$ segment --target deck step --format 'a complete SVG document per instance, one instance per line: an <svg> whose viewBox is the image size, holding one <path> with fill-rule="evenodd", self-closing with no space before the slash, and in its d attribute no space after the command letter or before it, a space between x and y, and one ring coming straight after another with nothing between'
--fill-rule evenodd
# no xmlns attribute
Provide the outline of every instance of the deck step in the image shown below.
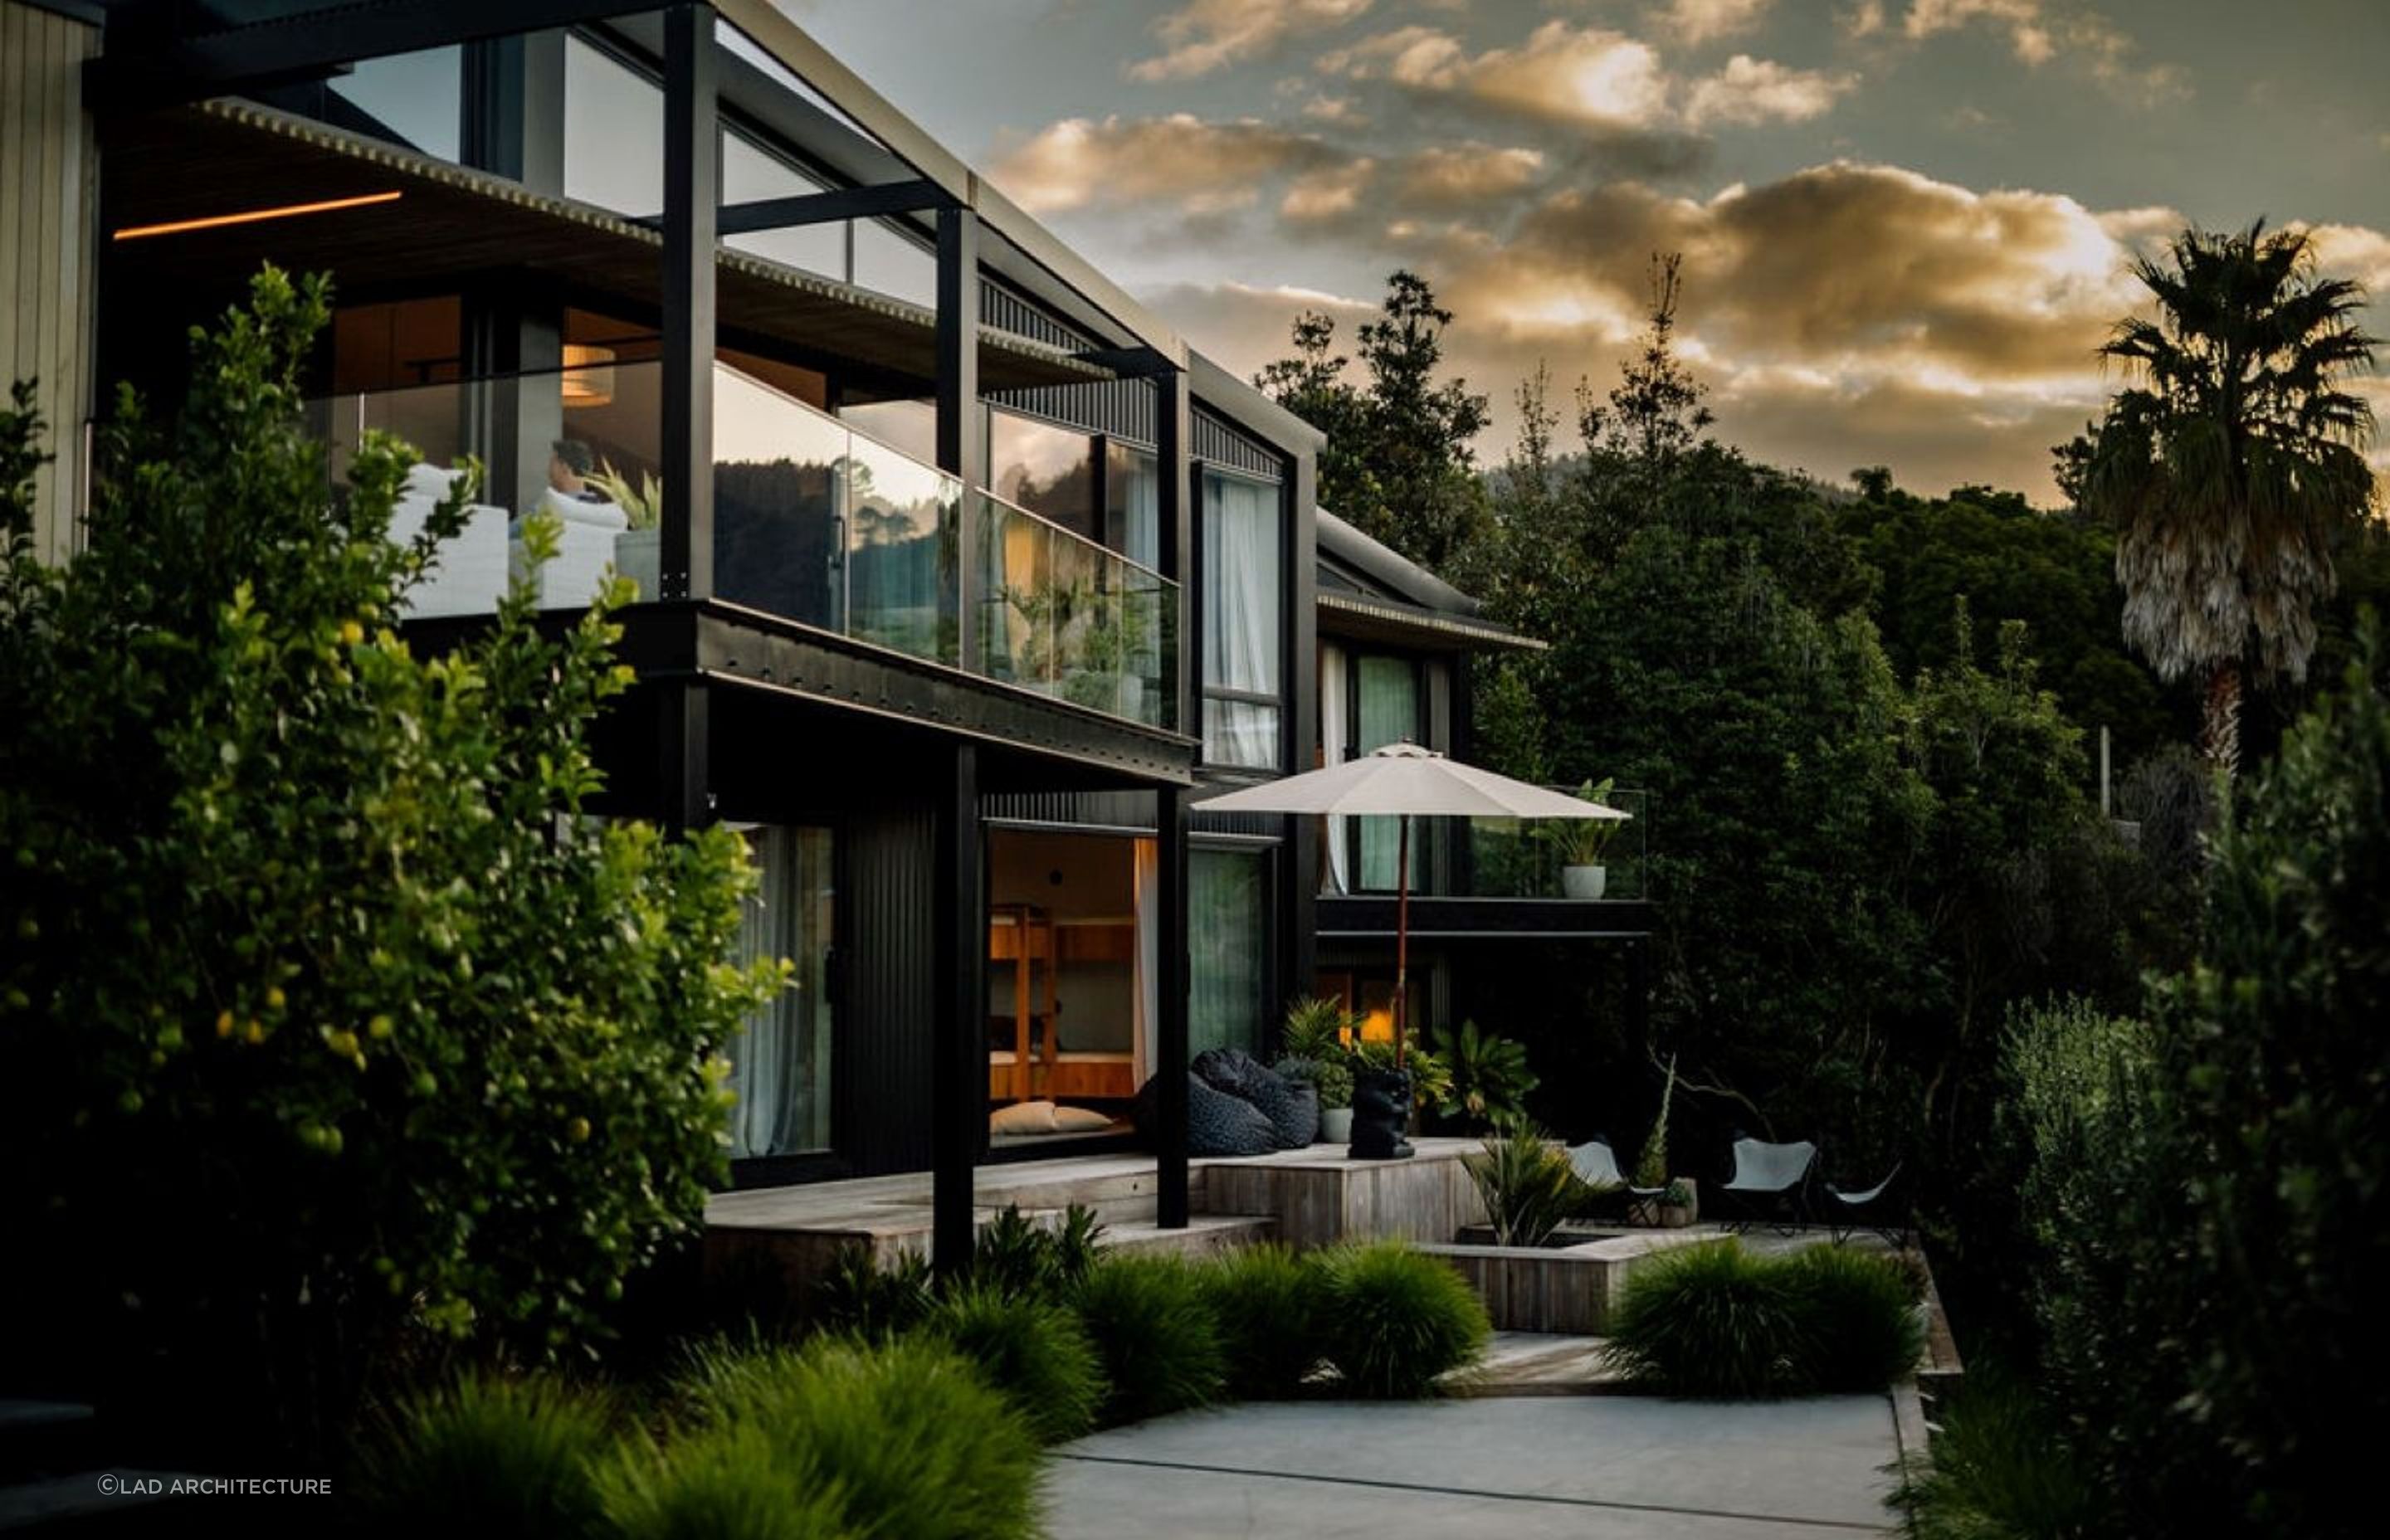
<svg viewBox="0 0 2390 1540"><path fill-rule="evenodd" d="M1176 1254L1199 1258L1271 1239L1277 1232L1277 1220L1266 1216L1195 1214L1184 1229L1162 1229L1149 1220L1108 1227L1099 1244L1107 1251L1142 1254Z"/></svg>

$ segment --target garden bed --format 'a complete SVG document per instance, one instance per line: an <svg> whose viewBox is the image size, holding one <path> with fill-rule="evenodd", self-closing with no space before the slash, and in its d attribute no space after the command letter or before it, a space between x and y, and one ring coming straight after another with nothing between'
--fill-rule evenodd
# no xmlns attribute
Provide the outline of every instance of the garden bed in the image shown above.
<svg viewBox="0 0 2390 1540"><path fill-rule="evenodd" d="M1603 1335L1611 1309L1636 1263L1659 1252L1711 1237L1706 1232L1684 1229L1624 1232L1613 1228L1584 1232L1572 1240L1567 1230L1556 1234L1552 1246L1508 1247L1466 1242L1419 1245L1418 1250L1441 1258L1460 1272L1478 1291L1497 1329L1578 1335ZM1485 1227L1471 1226L1458 1232L1464 1237Z"/></svg>

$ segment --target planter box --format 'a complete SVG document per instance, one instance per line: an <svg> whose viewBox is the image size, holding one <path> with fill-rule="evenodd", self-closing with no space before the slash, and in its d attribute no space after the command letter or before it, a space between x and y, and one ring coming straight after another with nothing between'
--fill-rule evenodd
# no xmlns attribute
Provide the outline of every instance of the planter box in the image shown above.
<svg viewBox="0 0 2390 1540"><path fill-rule="evenodd" d="M1649 1231L1632 1235L1614 1235L1553 1249L1452 1244L1418 1246L1420 1251L1437 1256L1458 1270L1479 1294L1496 1329L1596 1337L1604 1334L1611 1311L1634 1266L1648 1258L1701 1238Z"/></svg>

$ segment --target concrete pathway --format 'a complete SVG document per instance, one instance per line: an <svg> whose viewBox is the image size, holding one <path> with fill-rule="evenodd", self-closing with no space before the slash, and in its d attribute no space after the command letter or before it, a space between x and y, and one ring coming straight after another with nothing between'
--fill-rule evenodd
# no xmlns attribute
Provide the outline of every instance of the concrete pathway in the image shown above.
<svg viewBox="0 0 2390 1540"><path fill-rule="evenodd" d="M1756 1540L1777 1535L1814 1540L1889 1533L1892 1518L1882 1503L1896 1446L1892 1410L1885 1396L1823 1397L1768 1404L1708 1405L1614 1394L1459 1400L1395 1405L1343 1403L1257 1404L1179 1416L1095 1435L1059 1450L1049 1491L1051 1540Z"/></svg>

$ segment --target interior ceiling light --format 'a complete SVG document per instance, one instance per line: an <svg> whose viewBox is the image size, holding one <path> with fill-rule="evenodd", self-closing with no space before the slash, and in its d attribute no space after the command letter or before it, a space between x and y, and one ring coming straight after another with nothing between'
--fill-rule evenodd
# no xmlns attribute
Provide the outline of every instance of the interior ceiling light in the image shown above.
<svg viewBox="0 0 2390 1540"><path fill-rule="evenodd" d="M615 350L593 344L565 343L561 353L565 367L560 379L562 404L568 407L606 405L613 400Z"/></svg>
<svg viewBox="0 0 2390 1540"><path fill-rule="evenodd" d="M111 238L120 241L269 221L392 202L403 197L398 189L301 204L287 205L120 229L115 231Z"/></svg>

